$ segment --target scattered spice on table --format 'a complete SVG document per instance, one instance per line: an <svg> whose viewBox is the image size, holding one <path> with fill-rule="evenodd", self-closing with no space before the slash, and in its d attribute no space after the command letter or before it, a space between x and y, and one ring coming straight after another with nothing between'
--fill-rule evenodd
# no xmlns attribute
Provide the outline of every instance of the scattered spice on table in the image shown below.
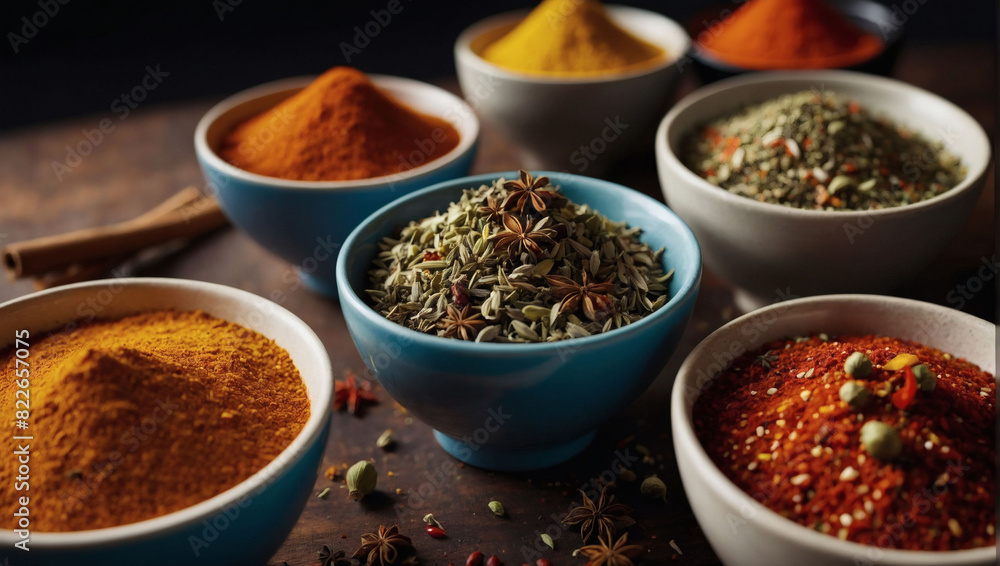
<svg viewBox="0 0 1000 566"><path fill-rule="evenodd" d="M709 182L737 195L768 203L815 210L872 210L899 206L928 200L951 189L965 178L965 169L960 160L946 150L941 142L929 139L870 111L857 102L834 92L813 90L783 95L712 121L684 139L682 150L686 166Z"/></svg>
<svg viewBox="0 0 1000 566"><path fill-rule="evenodd" d="M616 540L599 536L597 544L585 546L579 549L580 553L587 558L589 566L634 566L634 560L645 551L641 545L628 545L628 532Z"/></svg>
<svg viewBox="0 0 1000 566"><path fill-rule="evenodd" d="M694 420L699 439L714 462L727 477L762 504L800 524L842 539L887 548L918 550L954 550L995 545L994 509L996 382L993 376L967 361L912 341L870 335L831 337L827 342L815 337L772 342L740 357L711 383L694 405ZM844 383L856 383L870 391L870 399L864 407L852 407L840 393ZM914 387L910 379L914 364L925 365L936 377L936 386L929 391ZM872 370L863 380L846 372L859 363L859 353L871 362ZM767 369L753 362L756 355L769 350L778 356ZM777 388L774 396L750 395L750 391ZM906 403L895 403L893 397L906 390Z"/></svg>
<svg viewBox="0 0 1000 566"><path fill-rule="evenodd" d="M792 69L849 67L870 60L884 50L884 43L880 38L859 28L855 23L822 0L749 0L724 19L718 22L697 36L698 45L711 55L727 63L750 69Z"/></svg>
<svg viewBox="0 0 1000 566"><path fill-rule="evenodd" d="M410 538L399 533L398 526L387 527L379 526L376 532L363 534L361 545L352 557L367 561L368 566L387 566L395 563L399 557L411 554L415 549Z"/></svg>
<svg viewBox="0 0 1000 566"><path fill-rule="evenodd" d="M360 460L350 467L346 474L346 485L348 490L348 494L351 499L358 501L374 492L377 486L378 473L373 463L366 460Z"/></svg>
<svg viewBox="0 0 1000 566"><path fill-rule="evenodd" d="M596 75L627 72L655 65L666 57L664 50L622 28L612 20L601 3L595 0L544 0L528 16L502 37L486 46L481 54L485 60L510 70L528 73L551 75Z"/></svg>
<svg viewBox="0 0 1000 566"><path fill-rule="evenodd" d="M320 562L320 566L352 566L353 562L352 560L347 558L345 551L341 550L333 551L327 546L325 545L317 552Z"/></svg>
<svg viewBox="0 0 1000 566"><path fill-rule="evenodd" d="M383 238L372 266L368 294L376 311L392 321L417 331L477 342L546 342L588 336L626 326L657 310L668 301L671 272L664 272L662 261L663 249L653 251L639 239L640 228L609 220L588 206L571 202L545 176L536 179L523 170L517 180L496 179L492 184L466 190L445 211L411 223L392 236Z"/></svg>
<svg viewBox="0 0 1000 566"><path fill-rule="evenodd" d="M442 157L458 146L460 136L454 126L446 120L417 112L381 90L361 71L348 67L333 67L303 89L270 109L238 125L223 138L219 153L224 160L244 170L265 176L304 181L332 181L365 179L403 172Z"/></svg>
<svg viewBox="0 0 1000 566"><path fill-rule="evenodd" d="M346 407L350 414L359 416L361 407L366 403L377 404L378 400L374 393L374 388L370 382L366 380L359 379L351 369L344 369L344 380L335 380L335 390L333 406L334 410L341 410Z"/></svg>
<svg viewBox="0 0 1000 566"><path fill-rule="evenodd" d="M606 484L602 490L596 501L587 496L585 492L581 491L582 499L582 504L574 509L561 521L566 525L580 525L581 538L585 543L593 536L602 537L607 540L612 540L619 531L627 529L636 523L630 516L633 511L630 507L615 501L614 490L614 484Z"/></svg>
<svg viewBox="0 0 1000 566"><path fill-rule="evenodd" d="M307 422L311 409L304 383L289 354L275 342L251 330L200 312L158 310L111 320L71 323L74 328L42 337L40 329L31 345L31 450L31 493L32 529L41 532L77 531L117 526L156 517L194 505L237 485L277 457L295 438ZM17 359L14 349L0 352L0 408L14 416ZM0 465L3 512L11 529L19 493L14 491L16 468ZM7 430L16 435L13 419Z"/></svg>

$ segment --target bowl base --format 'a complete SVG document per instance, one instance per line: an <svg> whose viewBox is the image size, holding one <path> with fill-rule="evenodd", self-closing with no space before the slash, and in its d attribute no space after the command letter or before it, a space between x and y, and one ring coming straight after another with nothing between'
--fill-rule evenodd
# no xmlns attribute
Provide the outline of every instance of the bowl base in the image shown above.
<svg viewBox="0 0 1000 566"><path fill-rule="evenodd" d="M510 472L536 470L552 466L563 462L582 452L591 442L597 432L593 431L568 442L520 448L508 448L485 445L471 445L459 439L434 430L434 435L439 444L452 456L472 466L497 471Z"/></svg>
<svg viewBox="0 0 1000 566"><path fill-rule="evenodd" d="M338 299L338 293L336 283L323 280L311 274L305 273L296 266L295 271L307 288L316 293L332 299Z"/></svg>

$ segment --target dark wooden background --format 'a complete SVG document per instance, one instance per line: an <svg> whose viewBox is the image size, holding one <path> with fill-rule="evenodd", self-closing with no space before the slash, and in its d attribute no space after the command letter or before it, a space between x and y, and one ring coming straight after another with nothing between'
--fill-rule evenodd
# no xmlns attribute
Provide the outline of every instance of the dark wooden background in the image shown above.
<svg viewBox="0 0 1000 566"><path fill-rule="evenodd" d="M556 550L542 553L555 564L583 563L569 555L581 544L578 533L563 530L555 519L580 497L576 490L611 470L619 452L636 455L639 444L648 448L652 459L629 464L639 478L656 472L668 485L667 503L642 500L636 483L619 481L619 498L636 509L633 537L648 547L648 562L698 565L719 564L690 512L674 461L667 408L673 375L683 358L705 335L737 315L728 286L706 271L696 311L678 351L652 387L624 413L606 422L584 454L558 467L531 474L500 474L459 466L434 442L430 428L412 419L381 390L381 404L368 408L362 418L336 413L325 458L326 465L348 464L364 458L375 458L380 474L380 494L361 504L350 501L338 483L319 477L314 492L333 487L328 499L311 498L293 533L269 563L312 564L321 545L353 552L364 532L395 523L418 544L420 558L432 564L462 563L474 549L499 556L508 565L525 563L522 548L536 546L540 533L548 531L556 540ZM51 162L64 159L65 145L81 140L81 131L96 127L101 115L31 127L0 135L0 244L127 219L140 214L183 187L203 183L192 148L193 126L214 101L144 107L119 125L82 163L60 181L52 173ZM364 369L336 304L287 281L284 276L292 267L270 255L237 229L226 229L197 242L180 253L139 271L140 275L187 278L231 285L265 296L282 289L284 306L310 324L328 348L337 377L345 368ZM994 137L996 85L995 60L992 45L914 47L904 52L896 77L945 96L970 112ZM995 253L993 172L970 220L930 268L895 294L952 306L949 295ZM652 153L635 155L605 176L660 199ZM477 173L518 168L519 162L509 146L486 127L473 171ZM964 310L995 321L995 280L965 303ZM435 541L423 533L421 518L430 511L447 527L449 538ZM0 283L0 302L32 292L31 282ZM389 454L375 448L375 439L387 428L393 428L399 445ZM509 513L503 520L492 516L486 505L492 498L501 501ZM686 76L679 96L697 86L692 76ZM684 553L678 556L668 543L673 539ZM455 89L453 79L442 83Z"/></svg>

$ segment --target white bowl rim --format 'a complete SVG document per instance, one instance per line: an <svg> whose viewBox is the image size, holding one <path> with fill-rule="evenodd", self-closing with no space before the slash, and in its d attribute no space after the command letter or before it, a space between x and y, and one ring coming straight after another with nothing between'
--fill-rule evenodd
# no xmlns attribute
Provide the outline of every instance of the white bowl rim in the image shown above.
<svg viewBox="0 0 1000 566"><path fill-rule="evenodd" d="M658 161L665 160L666 166L682 175L690 186L712 198L757 213L782 215L791 218L815 220L823 215L831 219L855 221L863 217L883 217L894 214L905 214L922 210L950 200L956 199L979 184L991 163L992 150L989 139L982 127L972 116L950 101L932 92L897 80L854 71L839 70L765 71L745 74L721 80L698 89L677 102L662 120L656 132L655 151ZM668 133L678 116L704 99L726 91L737 93L745 87L766 83L819 83L832 82L835 91L847 85L869 84L892 93L928 97L973 125L966 133L979 138L976 142L987 148L985 159L976 163L965 163L967 170L965 178L955 186L942 194L920 202L882 209L833 211L807 209L761 202L731 193L727 190L711 184L689 169L672 150L668 141ZM789 86L789 93L800 87Z"/></svg>
<svg viewBox="0 0 1000 566"><path fill-rule="evenodd" d="M684 41L684 50L678 54L667 53L663 60L654 65L644 66L628 72L587 75L551 75L513 71L487 61L471 50L471 43L484 33L498 27L522 20L531 10L517 10L500 13L478 21L461 32L456 41L454 51L456 57L483 72L511 81L535 84L599 84L651 75L683 61L688 55L692 42L685 29L677 22L660 13L629 6L606 4L605 9L612 14L631 14L655 19L676 37ZM662 42L655 44L667 51Z"/></svg>
<svg viewBox="0 0 1000 566"><path fill-rule="evenodd" d="M311 402L315 398L318 410L312 410L306 424L292 442L273 460L249 477L229 489L196 504L164 515L133 523L93 530L60 532L31 532L32 543L47 550L65 550L134 543L184 529L213 517L280 477L283 472L299 461L325 429L332 410L332 367L326 348L312 329L297 316L280 305L250 292L216 283L182 279L137 277L81 282L32 293L0 304L0 313L8 307L28 302L41 302L64 293L91 288L96 289L114 285L147 288L151 291L166 288L226 295L249 305L266 308L271 316L282 318L309 348L320 354L321 370L331 376L329 380L319 380L319 387L307 394ZM11 546L18 538L13 531L0 531L0 544Z"/></svg>
<svg viewBox="0 0 1000 566"><path fill-rule="evenodd" d="M680 309L682 305L692 294L697 295L702 275L702 263L700 247L690 227L668 207L643 193L606 180L553 171L532 171L537 176L548 176L552 179L581 177L589 181L595 181L610 189L624 191L661 208L676 222L683 236L678 246L690 246L694 254L695 263L692 275L660 309L624 327L593 335L569 340L538 343L485 343L445 338L417 331L390 321L372 308L352 287L346 265L350 253L342 252L337 260L337 279L341 300L354 303L365 319L389 335L402 337L417 344L433 348L455 348L464 353L488 355L504 354L544 354L568 348L581 348L592 344L613 342L627 339L658 319L666 317ZM431 193L451 191L458 195L463 191L502 177L509 179L516 177L518 171L506 171L464 177L441 182L398 199L374 212L357 226L345 240L342 250L351 250L363 229L392 210L402 207Z"/></svg>
<svg viewBox="0 0 1000 566"><path fill-rule="evenodd" d="M738 317L717 329L699 343L685 359L678 371L671 393L671 428L675 437L675 451L683 445L691 448L683 454L721 497L735 508L752 508L756 510L755 523L779 539L794 538L804 546L810 546L832 556L845 557L863 556L866 551L873 548L879 549L883 556L874 562L886 560L916 566L942 566L977 565L989 558L995 558L997 550L995 546L960 550L938 551L887 549L839 539L830 535L817 532L782 516L758 502L723 474L710 458L696 435L691 419L691 413L696 397L689 403L685 398L685 390L692 385L695 373L692 368L695 358L709 347L709 342L719 334L744 324L750 320L780 309L787 314L789 310L827 304L832 306L868 304L889 305L910 309L927 309L962 319L968 325L978 327L984 332L996 331L992 324L975 316L943 306L916 300L889 296L864 294L833 294L800 298L774 303Z"/></svg>
<svg viewBox="0 0 1000 566"><path fill-rule="evenodd" d="M196 153L213 167L230 177L249 183L265 185L284 190L359 190L380 188L387 184L406 182L429 175L461 158L475 147L480 134L479 120L472 108L460 97L438 86L408 78L368 73L367 77L381 89L388 88L403 90L421 89L442 96L461 109L462 120L469 122L469 135L463 135L463 126L449 120L439 113L426 113L452 124L460 134L459 144L445 155L403 172L355 180L324 181L289 180L250 172L235 166L222 159L208 144L207 135L209 128L219 118L237 106L259 98L283 91L303 88L315 80L318 76L301 76L276 80L249 88L229 96L214 105L199 121L196 127L194 138ZM406 104L406 99L394 97L399 102Z"/></svg>

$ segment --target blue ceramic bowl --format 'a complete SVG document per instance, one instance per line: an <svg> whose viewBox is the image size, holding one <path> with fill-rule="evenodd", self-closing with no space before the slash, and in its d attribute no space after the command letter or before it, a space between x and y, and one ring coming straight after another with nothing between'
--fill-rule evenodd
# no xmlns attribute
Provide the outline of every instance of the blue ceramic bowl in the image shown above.
<svg viewBox="0 0 1000 566"><path fill-rule="evenodd" d="M429 185L468 174L476 149L479 133L479 123L472 109L458 97L438 87L405 78L371 75L371 79L382 91L419 112L439 117L453 124L460 134L460 143L452 151L436 160L424 162L436 142L432 139L414 140L413 152L406 158L411 164L421 164L403 173L354 181L294 181L254 174L238 168L223 160L216 151L224 136L241 122L273 107L310 83L312 78L289 79L265 84L239 93L220 102L200 120L195 133L195 150L210 192L215 195L228 218L266 249L295 266L307 286L316 291L331 296L336 296L335 272L336 258L345 237L369 214L399 197ZM283 116L275 116L275 129L282 127Z"/></svg>
<svg viewBox="0 0 1000 566"><path fill-rule="evenodd" d="M288 351L307 387L311 413L302 431L278 457L252 476L228 490L185 509L137 523L95 530L59 533L29 531L28 553L13 546L22 539L16 532L0 530L1 558L7 557L11 565L22 566L64 564L79 566L106 566L112 564L154 566L196 565L239 566L262 564L277 551L297 521L313 489L321 465L331 417L332 391L331 365L324 345L308 326L290 312L272 302L248 292L216 284L174 279L137 278L81 283L43 291L0 304L0 349L10 345L16 330L29 329L32 342L86 315L112 319L154 309L200 310L254 330L270 338ZM31 500L40 494L29 495L29 521Z"/></svg>
<svg viewBox="0 0 1000 566"><path fill-rule="evenodd" d="M670 283L671 300L656 312L631 325L607 333L555 343L531 344L474 343L420 333L390 322L371 308L365 298L370 263L377 252L377 242L407 223L427 216L460 198L462 190L487 184L499 177L516 178L516 171L469 177L441 183L398 200L374 213L352 232L337 263L340 300L349 331L369 370L398 402L435 429L436 438L447 451L460 460L484 468L509 471L535 469L560 463L585 449L598 425L633 402L660 372L679 341L696 300L701 272L700 249L691 230L666 206L638 192L613 183L570 174L545 172L573 202L586 203L612 219L645 229L641 237L653 248L665 247L665 267L676 271Z"/></svg>

